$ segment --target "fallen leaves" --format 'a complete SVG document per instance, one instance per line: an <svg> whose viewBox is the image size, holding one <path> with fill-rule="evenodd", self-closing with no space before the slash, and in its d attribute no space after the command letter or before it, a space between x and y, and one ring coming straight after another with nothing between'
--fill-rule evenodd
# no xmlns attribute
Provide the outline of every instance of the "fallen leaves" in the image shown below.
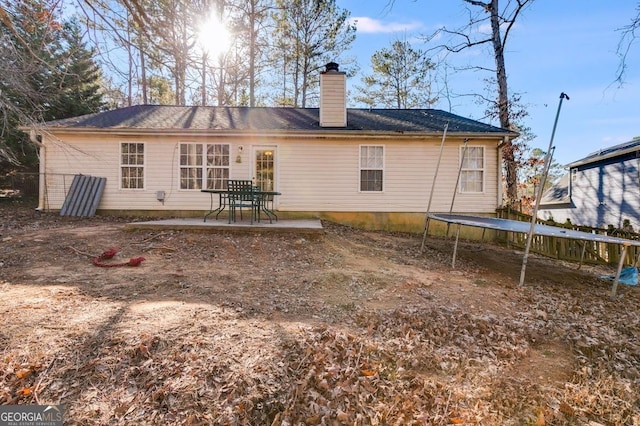
<svg viewBox="0 0 640 426"><path fill-rule="evenodd" d="M0 404L15 404L31 400L35 396L34 393L37 389L38 385L38 376L43 369L43 367L39 360L33 360L33 362L18 362L6 355L3 360L4 364L0 364L3 368L0 384L5 383L4 392L2 387L0 387Z"/></svg>
<svg viewBox="0 0 640 426"><path fill-rule="evenodd" d="M16 377L19 379L23 379L27 377L31 374L33 370L31 368L27 369L24 369L24 368L15 372Z"/></svg>
<svg viewBox="0 0 640 426"><path fill-rule="evenodd" d="M0 332L0 404L31 404L39 400L66 403L75 424L260 425L482 425L639 424L640 351L637 289L625 290L625 297L610 302L607 287L592 280L546 281L547 269L537 273L544 278L515 291L509 273L520 269L508 263L508 251L492 248L471 252L461 248L460 271L450 272L448 251L430 248L427 256L418 253L415 238L409 235L363 232L328 224L324 241L302 241L294 236L203 235L172 231L161 233L123 233L114 224L88 227L56 216L50 225L30 214L18 225L12 220L1 222L13 240L0 255L3 276L0 306L5 326ZM88 253L111 245L144 247L148 260L140 267L106 271L86 267L73 245ZM500 267L490 268L482 262L495 251ZM556 275L577 273L553 264Z"/></svg>
<svg viewBox="0 0 640 426"><path fill-rule="evenodd" d="M26 387L22 388L19 392L22 396L29 396L33 393L34 387L35 386L30 386L32 387Z"/></svg>

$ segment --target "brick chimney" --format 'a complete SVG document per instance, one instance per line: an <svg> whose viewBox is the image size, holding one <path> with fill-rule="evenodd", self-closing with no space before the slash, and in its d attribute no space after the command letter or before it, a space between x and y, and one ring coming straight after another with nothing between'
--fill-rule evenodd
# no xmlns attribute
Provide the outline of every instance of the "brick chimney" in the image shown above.
<svg viewBox="0 0 640 426"><path fill-rule="evenodd" d="M346 127L347 123L346 104L346 72L339 72L339 66L336 62L331 62L326 65L325 71L322 71L320 77L320 127Z"/></svg>

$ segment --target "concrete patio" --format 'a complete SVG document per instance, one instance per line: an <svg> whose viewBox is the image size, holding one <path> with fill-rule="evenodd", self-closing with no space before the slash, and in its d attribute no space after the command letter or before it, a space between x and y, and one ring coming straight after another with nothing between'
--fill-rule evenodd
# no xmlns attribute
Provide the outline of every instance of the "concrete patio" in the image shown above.
<svg viewBox="0 0 640 426"><path fill-rule="evenodd" d="M324 233L324 229L320 220L274 220L272 224L265 220L251 224L249 220L237 221L233 223L229 223L226 219L219 220L209 219L205 222L202 218L174 218L140 222L134 222L128 223L124 228L128 230L151 229L169 229L211 232L254 233L289 233L320 236Z"/></svg>

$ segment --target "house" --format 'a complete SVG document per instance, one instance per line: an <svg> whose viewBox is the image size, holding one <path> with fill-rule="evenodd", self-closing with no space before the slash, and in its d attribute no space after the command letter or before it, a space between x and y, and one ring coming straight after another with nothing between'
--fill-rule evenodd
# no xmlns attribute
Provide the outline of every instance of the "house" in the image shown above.
<svg viewBox="0 0 640 426"><path fill-rule="evenodd" d="M602 228L610 226L621 228L630 225L636 230L640 228L640 138L635 138L631 141L592 153L581 159L567 165L569 172L556 184L543 194L538 212L538 217L545 220L553 219L556 223L564 223L568 219L574 224Z"/></svg>
<svg viewBox="0 0 640 426"><path fill-rule="evenodd" d="M331 62L320 76L320 108L270 108L138 105L79 117L48 122L30 130L32 141L40 147L40 209L60 210L73 175L82 174L107 178L97 210L132 214L197 216L209 209L209 195L201 192L201 188L222 188L226 179L254 179L264 189L280 191L274 203L280 217L319 217L370 228L403 230L422 229L434 177L439 169L430 211L449 212L456 191L454 212L493 215L502 202L501 187L501 145L517 133L439 110L427 109L398 110L346 108L346 76Z"/></svg>

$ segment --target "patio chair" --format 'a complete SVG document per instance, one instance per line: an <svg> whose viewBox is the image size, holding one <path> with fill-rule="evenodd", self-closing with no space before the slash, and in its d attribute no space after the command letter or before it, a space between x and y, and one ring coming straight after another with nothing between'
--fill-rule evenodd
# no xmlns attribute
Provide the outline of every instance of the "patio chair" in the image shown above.
<svg viewBox="0 0 640 426"><path fill-rule="evenodd" d="M240 218L243 219L242 214L242 209L245 208L250 210L250 223L253 224L256 211L259 206L259 201L256 196L254 187L251 180L227 180L229 219L229 223L236 221L236 210L240 210Z"/></svg>

